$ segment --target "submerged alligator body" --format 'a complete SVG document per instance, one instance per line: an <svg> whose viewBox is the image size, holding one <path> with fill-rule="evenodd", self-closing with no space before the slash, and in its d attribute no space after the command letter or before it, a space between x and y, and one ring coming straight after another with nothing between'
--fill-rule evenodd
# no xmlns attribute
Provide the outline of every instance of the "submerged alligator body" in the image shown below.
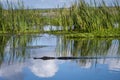
<svg viewBox="0 0 120 80"><path fill-rule="evenodd" d="M75 59L100 59L113 58L120 58L120 57L54 57L44 56L42 57L35 57L32 59L40 59L45 60L58 59L62 60Z"/></svg>

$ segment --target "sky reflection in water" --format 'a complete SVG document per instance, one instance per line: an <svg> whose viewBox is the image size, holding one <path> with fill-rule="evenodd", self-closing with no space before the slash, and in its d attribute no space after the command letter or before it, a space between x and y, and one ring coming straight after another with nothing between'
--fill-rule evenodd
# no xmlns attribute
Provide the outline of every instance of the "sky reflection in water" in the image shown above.
<svg viewBox="0 0 120 80"><path fill-rule="evenodd" d="M48 45L47 47L39 48L28 49L31 58L29 58L26 59L25 62L16 62L9 64L8 64L4 62L1 64L0 71L0 80L52 80L71 80L72 79L76 80L80 79L85 80L120 80L120 75L119 77L120 71L120 60L118 59L97 59L79 60L46 60L48 61L40 60L36 60L32 59L32 57L38 56L36 57L49 56L57 56L56 53L56 45L60 42L56 42L59 41L56 36L53 36L45 34L40 36L42 36L43 37L38 37L33 40L29 45L33 46L37 45ZM118 55L119 45L119 40L115 39L117 40L112 40L111 45L108 50L107 55L108 56L116 56ZM61 54L62 56L62 53Z"/></svg>

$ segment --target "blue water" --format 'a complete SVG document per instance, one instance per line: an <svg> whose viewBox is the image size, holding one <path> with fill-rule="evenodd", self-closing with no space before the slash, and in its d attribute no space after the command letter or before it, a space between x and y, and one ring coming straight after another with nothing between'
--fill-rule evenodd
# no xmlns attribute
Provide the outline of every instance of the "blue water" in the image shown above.
<svg viewBox="0 0 120 80"><path fill-rule="evenodd" d="M58 64L60 63L46 63L50 65L48 66L51 66L51 68L44 68L42 67L47 65L44 64L41 68L41 65L39 64L43 64L42 63L38 63L39 65L37 66L33 65L31 66L34 66L34 69L33 67L29 66L25 67L26 66L22 66L21 70L19 71L16 70L19 69L19 66L15 66L17 67L11 70L8 69L12 69L8 66L5 66L8 68L7 71L2 70L4 74L0 74L1 77L0 80L74 80L72 79L77 80L81 80L79 79L86 80L120 80L120 71L116 71L109 69L110 65L108 64L97 64L93 66L89 67L86 68L82 67L74 62L68 61L62 61L62 63ZM37 70L34 70L35 67L36 69L37 67ZM115 69L115 66L114 67Z"/></svg>
<svg viewBox="0 0 120 80"><path fill-rule="evenodd" d="M82 56L83 52L79 53L81 49L83 50L89 47L90 49L86 55L87 56L95 56L96 54L100 56L111 56L119 57L120 52L119 51L120 48L119 43L119 39L113 39L109 40L104 39L100 40L77 40L79 41L73 40L69 40L69 39L66 41L63 36L59 36L44 34L39 34L41 35L36 35L36 37L32 37L32 39L25 47L25 53L22 51L24 51L21 47L20 42L19 45L13 48L11 43L13 39L11 38L9 39L7 44L4 50L4 57L3 55L4 60L1 60L0 71L0 80L120 80L120 59L118 58L113 58L93 59L87 59L79 60L81 59L69 60L56 60L58 59L53 60L49 60L33 59L33 57L51 56L55 57L62 56L73 56L72 53L72 49L74 49L69 47L74 47L75 52L76 51L78 50L79 51L75 53L73 50L76 56L80 56L80 53ZM19 42L19 39L21 40L25 38L21 36L21 37L18 38L18 36L14 36L14 38L16 42L15 43ZM84 43L84 48L80 47L82 42ZM91 41L91 45L86 45L85 43L89 43L90 44ZM99 44L93 43L97 41L98 41ZM45 46L43 47L34 47L36 46ZM78 46L73 44L77 43L79 45ZM99 53L95 53L95 49L97 52ZM24 36L27 37L29 36ZM92 45L95 44L97 45ZM68 45L70 46L65 46ZM23 54L22 56L20 55ZM70 45L69 43L70 41Z"/></svg>

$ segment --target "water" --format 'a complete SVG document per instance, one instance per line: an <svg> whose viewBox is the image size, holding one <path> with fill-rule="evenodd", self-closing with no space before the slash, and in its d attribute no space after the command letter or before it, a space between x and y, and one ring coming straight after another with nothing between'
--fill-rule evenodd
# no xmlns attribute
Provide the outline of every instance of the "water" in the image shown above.
<svg viewBox="0 0 120 80"><path fill-rule="evenodd" d="M0 42L1 40L0 47L0 80L81 80L120 80L120 53L120 40L118 39L72 39L72 40L65 37L61 35L55 36L56 35L40 34L32 35L18 35L0 36ZM33 57L44 57L42 56L57 57L81 57L85 56L90 57L96 57L96 59L79 59L59 60L57 59L49 60L33 59ZM97 57L104 57L101 59L97 59ZM112 58L106 58L108 57L114 57Z"/></svg>

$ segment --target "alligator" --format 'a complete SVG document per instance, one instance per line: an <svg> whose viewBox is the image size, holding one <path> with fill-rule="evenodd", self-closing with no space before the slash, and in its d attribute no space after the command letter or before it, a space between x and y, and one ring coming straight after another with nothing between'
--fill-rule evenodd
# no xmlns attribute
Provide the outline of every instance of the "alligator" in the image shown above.
<svg viewBox="0 0 120 80"><path fill-rule="evenodd" d="M85 57L87 56L81 57L54 57L45 56L41 57L33 57L33 59L40 59L45 60L58 59L63 60L76 59L100 59L113 58L120 58L120 57Z"/></svg>

